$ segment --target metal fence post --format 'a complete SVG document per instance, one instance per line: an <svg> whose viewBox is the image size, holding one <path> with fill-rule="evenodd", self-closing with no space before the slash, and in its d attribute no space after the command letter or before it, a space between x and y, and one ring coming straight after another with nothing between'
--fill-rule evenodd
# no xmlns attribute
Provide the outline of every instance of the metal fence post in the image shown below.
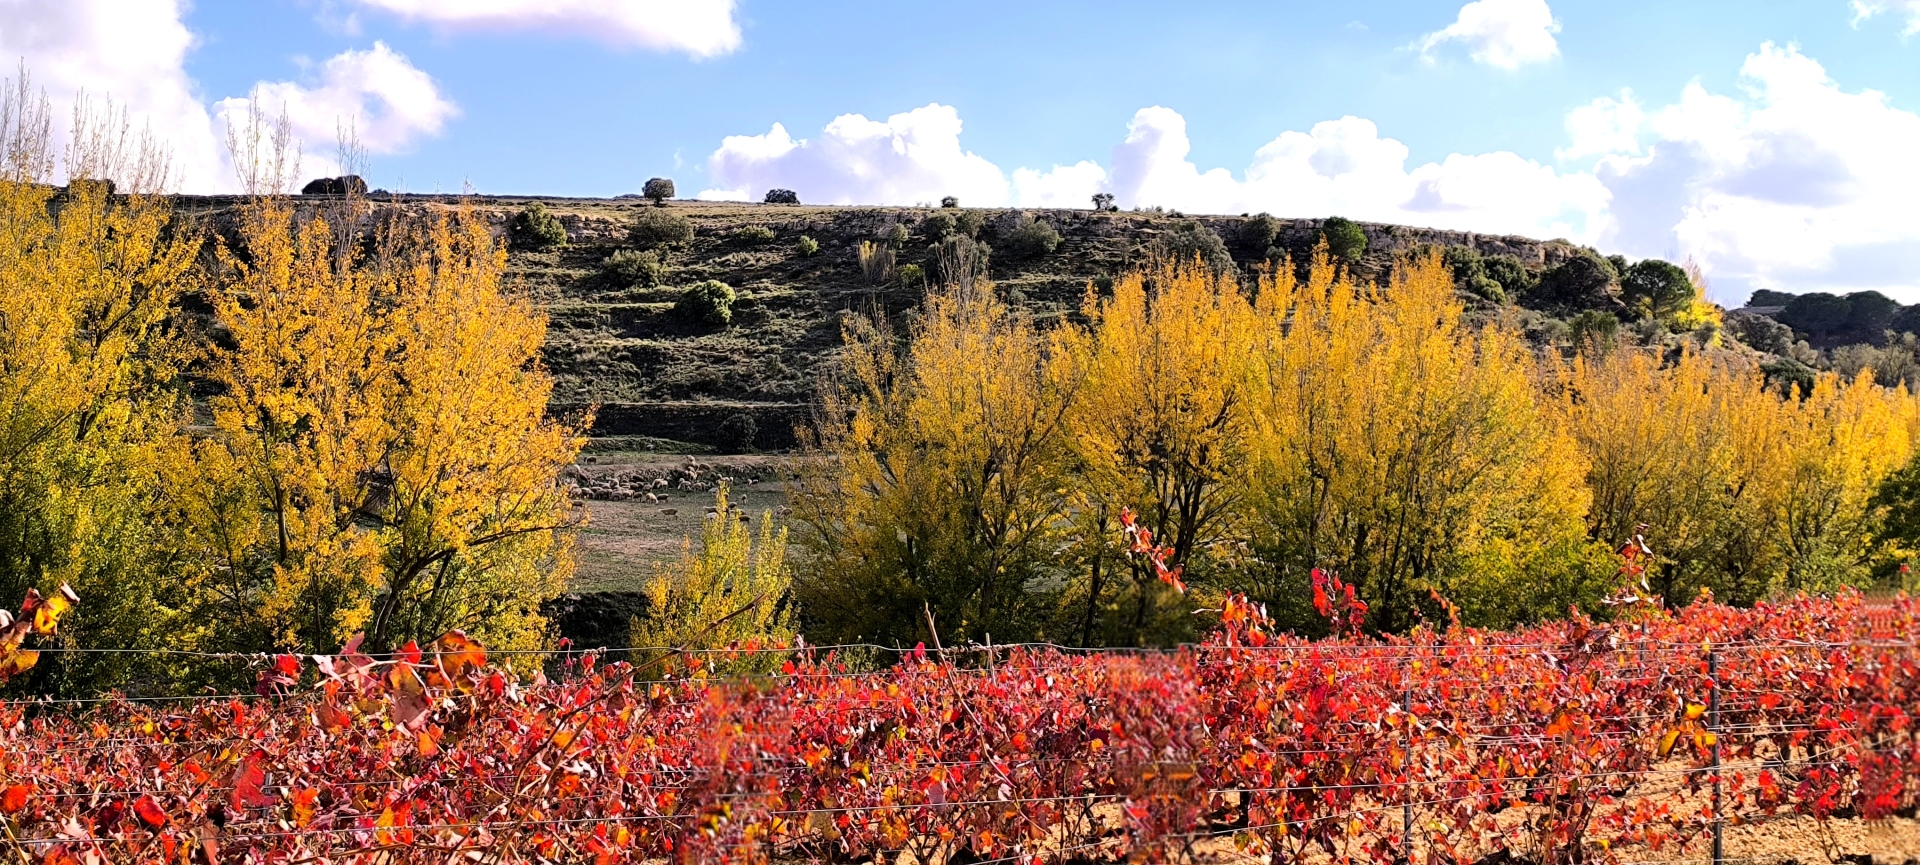
<svg viewBox="0 0 1920 865"><path fill-rule="evenodd" d="M1709 646L1708 655L1709 697L1708 714L1708 728L1713 737L1711 748L1711 765L1713 773L1713 790L1712 803L1714 819L1712 830L1712 858L1714 865L1724 865L1725 861L1723 832L1725 823L1722 811L1723 803L1721 772L1721 746L1719 736L1719 693L1717 651Z"/></svg>
<svg viewBox="0 0 1920 865"><path fill-rule="evenodd" d="M1409 673L1410 663L1403 670L1403 686L1401 700L1403 727L1404 757L1403 780L1403 861L1408 865L1413 865L1412 847L1413 817L1412 793L1410 781L1413 773L1412 732L1413 721L1411 713Z"/></svg>

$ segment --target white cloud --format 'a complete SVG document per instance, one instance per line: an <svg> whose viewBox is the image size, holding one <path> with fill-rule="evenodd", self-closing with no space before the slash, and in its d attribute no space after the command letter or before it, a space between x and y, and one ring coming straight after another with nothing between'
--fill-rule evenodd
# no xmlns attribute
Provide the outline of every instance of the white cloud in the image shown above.
<svg viewBox="0 0 1920 865"><path fill-rule="evenodd" d="M1618 153L1638 155L1641 151L1639 140L1645 117L1644 111L1629 90L1623 90L1619 98L1601 97L1570 112L1564 125L1572 141L1568 146L1556 150L1556 158L1567 160Z"/></svg>
<svg viewBox="0 0 1920 865"><path fill-rule="evenodd" d="M999 167L961 146L961 121L954 108L935 104L877 122L852 114L835 119L817 139L796 140L778 123L765 135L728 137L708 160L713 184L699 198L756 201L769 187L793 188L804 201L831 204L913 204L956 194L963 203L976 206L1087 207L1094 192L1112 192L1121 207L1156 205L1197 213L1271 212L1291 216L1345 215L1353 218L1488 232L1591 239L1601 230L1608 193L1590 173L1567 174L1509 153L1460 155L1408 169L1408 147L1380 134L1373 122L1353 117L1319 123L1309 132L1286 132L1257 151L1241 179L1225 168L1202 169L1189 160L1191 146L1184 117L1160 105L1138 110L1105 167L1088 160L1047 170L1016 169L1010 185Z"/></svg>
<svg viewBox="0 0 1920 865"><path fill-rule="evenodd" d="M1920 198L1920 165L1911 156L1920 146L1920 115L1897 109L1878 91L1845 92L1817 62L1793 48L1767 43L1741 67L1743 96L1714 95L1697 83L1686 88L1678 102L1647 114L1641 133L1651 138L1643 154L1619 153L1601 158L1596 173L1613 194L1612 220L1602 242L1634 255L1688 254L1704 262L1722 300L1740 302L1754 289L1854 291L1873 288L1910 302L1920 300L1920 226L1910 218L1911 202Z"/></svg>
<svg viewBox="0 0 1920 865"><path fill-rule="evenodd" d="M1590 174L1567 174L1507 152L1474 155L1454 154L1439 162L1407 168L1409 149L1396 139L1381 137L1374 122L1351 116L1316 124L1309 132L1287 131L1257 150L1241 181L1222 168L1202 171L1187 158L1190 146L1183 117L1167 108L1155 107L1136 112L1127 140L1115 148L1110 186L1123 206L1158 205L1196 212L1268 212L1288 216L1341 215L1363 220L1548 237L1591 238L1601 229L1608 194Z"/></svg>
<svg viewBox="0 0 1920 865"><path fill-rule="evenodd" d="M1554 34L1561 30L1545 0L1475 0L1462 7L1455 22L1442 30L1429 34L1417 43L1424 57L1431 59L1433 49L1450 42L1465 44L1475 62L1511 70L1529 63L1543 62L1558 55L1558 46Z"/></svg>
<svg viewBox="0 0 1920 865"><path fill-rule="evenodd" d="M71 104L82 91L95 99L111 98L117 107L127 109L136 126L144 126L171 147L175 181L185 188L207 188L221 180L220 149L205 106L184 70L184 60L196 41L182 21L183 0L152 0L133 4L116 0L64 0L50 3L37 0L0 0L0 56L24 62L36 86L44 89L54 105L54 117L64 141Z"/></svg>
<svg viewBox="0 0 1920 865"><path fill-rule="evenodd" d="M1865 20L1883 13L1888 13L1905 16L1906 21L1904 35L1913 35L1920 32L1920 0L1852 0L1851 6L1855 14L1853 23L1856 27Z"/></svg>
<svg viewBox="0 0 1920 865"><path fill-rule="evenodd" d="M818 138L796 140L777 122L766 135L727 137L708 160L708 176L717 185L698 194L702 199L757 200L769 188L791 188L806 202L825 204L879 203L908 204L955 195L968 204L998 204L1006 199L1009 186L1005 174L993 163L960 147L961 120L955 108L935 103L876 122L856 113L835 117Z"/></svg>
<svg viewBox="0 0 1920 865"><path fill-rule="evenodd" d="M1638 257L1695 258L1706 268L1717 300L1739 304L1753 289L1854 291L1873 288L1908 302L1920 302L1920 223L1910 219L1911 203L1920 197L1920 115L1896 108L1877 90L1846 91L1798 49L1768 43L1745 60L1738 91L1715 94L1696 82L1667 105L1647 105L1629 91L1569 111L1559 168L1506 152L1459 154L1410 166L1409 149L1364 118L1345 117L1282 133L1255 152L1242 173L1194 164L1186 119L1166 106L1139 110L1104 166L1093 162L1013 171L1011 184L994 164L962 148L958 112L937 104L878 123L852 114L837 120L815 141L795 141L778 125L768 135L728 138L709 162L718 187L706 197L755 198L769 186L793 187L807 201L905 204L957 193L967 205L1085 206L1093 192L1112 192L1121 206L1158 205L1190 212L1227 213L1266 211L1284 217L1344 216L1371 221L1571 240Z"/></svg>
<svg viewBox="0 0 1920 865"><path fill-rule="evenodd" d="M258 83L250 97L227 98L216 105L217 113L225 122L245 122L250 100L257 101L264 115L276 116L284 109L310 163L320 159L328 171L336 167L323 160L335 150L339 129L349 126L370 155L406 152L421 138L439 134L459 110L440 90L432 78L383 43L377 41L369 51L347 51L324 62L312 86L290 81Z"/></svg>
<svg viewBox="0 0 1920 865"><path fill-rule="evenodd" d="M682 51L697 57L711 57L731 52L741 44L741 31L734 17L735 0L352 0L357 3L441 28L508 31L535 29L579 35L616 44L660 50Z"/></svg>
<svg viewBox="0 0 1920 865"><path fill-rule="evenodd" d="M237 185L225 151L223 122L245 113L248 98L223 99L210 108L183 67L196 39L183 22L185 0L150 0L134 3L117 0L67 0L53 4L36 0L0 0L0 54L21 58L36 85L48 93L63 142L73 103L84 92L97 108L107 100L127 111L136 128L144 126L171 150L174 188L190 192L231 191ZM261 82L252 91L268 114L277 114L283 104L306 153L309 173L323 173L333 167L327 156L335 150L337 124L351 121L369 154L403 152L424 136L437 135L458 111L429 76L381 42L367 51L348 51L323 62L313 83Z"/></svg>
<svg viewBox="0 0 1920 865"><path fill-rule="evenodd" d="M1092 161L1082 161L1070 166L1056 166L1044 173L1033 169L1021 168L1013 172L1014 198L1021 206L1057 208L1076 208L1090 206L1092 195L1105 190L1108 175L1105 168Z"/></svg>

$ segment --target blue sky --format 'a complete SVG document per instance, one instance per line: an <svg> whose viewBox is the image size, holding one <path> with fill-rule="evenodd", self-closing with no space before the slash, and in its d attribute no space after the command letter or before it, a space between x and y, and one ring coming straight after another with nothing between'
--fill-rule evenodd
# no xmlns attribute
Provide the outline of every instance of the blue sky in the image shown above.
<svg viewBox="0 0 1920 865"><path fill-rule="evenodd" d="M1920 301L1920 227L1904 212L1919 190L1920 0L1797 0L1793 3L1553 0L1359 0L1347 2L971 2L962 4L739 0L73 0L0 0L0 46L19 56L57 101L81 89L114 96L173 143L184 189L231 188L219 139L250 95L271 113L285 107L306 147L308 174L331 168L332 130L342 116L355 116L377 187L600 196L633 191L650 175L674 176L683 195L756 199L770 186L794 187L805 201L908 204L958 193L966 204L1082 206L1093 191L1115 192L1122 204L1313 217L1331 215L1573 239L1636 256L1696 257L1724 301L1756 288L1879 290Z"/></svg>

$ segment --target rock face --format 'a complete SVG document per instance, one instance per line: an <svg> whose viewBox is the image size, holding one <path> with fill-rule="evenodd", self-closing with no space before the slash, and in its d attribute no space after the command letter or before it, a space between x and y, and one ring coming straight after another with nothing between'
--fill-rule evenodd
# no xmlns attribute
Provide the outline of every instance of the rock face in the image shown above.
<svg viewBox="0 0 1920 865"><path fill-rule="evenodd" d="M302 195L365 195L369 189L364 179L357 175L346 175L339 177L314 179L301 189Z"/></svg>
<svg viewBox="0 0 1920 865"><path fill-rule="evenodd" d="M796 429L809 423L818 383L832 374L847 321L880 317L903 329L923 296L924 281L871 284L860 269L859 248L863 241L895 247L898 265L938 273L932 237L943 229L971 231L993 251L988 275L1002 296L1032 313L1043 326L1074 316L1090 289L1098 291L1143 261L1156 241L1192 222L1223 237L1236 265L1250 273L1265 264L1267 249L1250 249L1240 240L1251 217L1062 209L954 209L674 201L666 209L689 220L695 229L692 241L656 250L664 271L658 285L625 284L602 264L614 252L631 247L627 227L652 201L629 198L594 199L396 195L370 201L369 228L379 213L397 209L410 217L453 206L469 207L505 240L513 216L537 199L566 227L570 245L556 250L511 250L508 279L550 313L545 362L555 377L552 411L570 417L594 410L593 435L644 438L635 445L673 449L679 441L726 451L788 449L797 443ZM1360 222L1368 241L1366 254L1352 268L1361 278L1384 280L1402 256L1428 248L1469 247L1485 256L1512 255L1536 275L1586 252L1572 243ZM727 327L699 327L672 310L686 287L714 279L739 292ZM1298 262L1312 254L1324 219L1273 219L1271 246ZM1014 256L1009 233L1030 219L1058 232L1059 244L1046 255ZM215 218L243 202L237 197L182 196L177 209ZM309 185L310 206L319 206L358 178L326 178ZM818 246L811 255L801 253L803 236Z"/></svg>

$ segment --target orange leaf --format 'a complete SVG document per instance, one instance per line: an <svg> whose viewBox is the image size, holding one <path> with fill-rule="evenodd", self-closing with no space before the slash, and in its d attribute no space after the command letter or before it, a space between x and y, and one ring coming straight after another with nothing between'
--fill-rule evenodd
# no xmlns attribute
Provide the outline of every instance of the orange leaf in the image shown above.
<svg viewBox="0 0 1920 865"><path fill-rule="evenodd" d="M1689 704L1686 708L1686 714L1685 716L1687 720L1696 720L1702 717L1706 710L1705 706L1697 704Z"/></svg>
<svg viewBox="0 0 1920 865"><path fill-rule="evenodd" d="M486 664L486 652L484 646L458 629L449 631L434 641L433 647L439 655L440 665L449 677L460 678L468 671L483 668Z"/></svg>
<svg viewBox="0 0 1920 865"><path fill-rule="evenodd" d="M1681 734L1680 729L1671 729L1662 736L1659 744L1658 755L1664 757L1671 753Z"/></svg>
<svg viewBox="0 0 1920 865"><path fill-rule="evenodd" d="M6 789L0 796L0 813L13 814L18 812L24 808L33 789L26 784L16 784Z"/></svg>
<svg viewBox="0 0 1920 865"><path fill-rule="evenodd" d="M134 810L139 819L156 829L164 827L168 821L168 816L151 796L143 795L134 803Z"/></svg>
<svg viewBox="0 0 1920 865"><path fill-rule="evenodd" d="M419 756L426 758L437 756L440 752L439 741L442 735L441 728L436 725L429 725L417 735L417 748Z"/></svg>
<svg viewBox="0 0 1920 865"><path fill-rule="evenodd" d="M316 811L316 805L320 790L313 788L307 788L296 791L292 798L294 821L297 826L303 828L312 822Z"/></svg>

